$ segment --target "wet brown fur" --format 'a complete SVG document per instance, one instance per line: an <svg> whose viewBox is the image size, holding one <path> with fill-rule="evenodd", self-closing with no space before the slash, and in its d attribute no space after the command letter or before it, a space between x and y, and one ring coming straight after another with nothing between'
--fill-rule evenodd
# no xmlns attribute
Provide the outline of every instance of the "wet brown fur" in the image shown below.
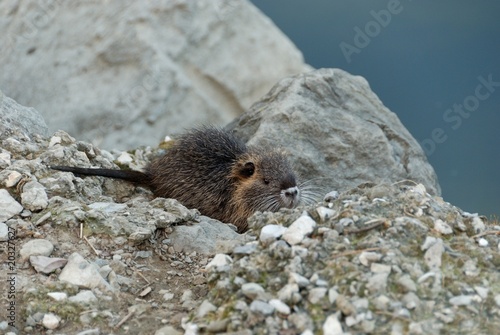
<svg viewBox="0 0 500 335"><path fill-rule="evenodd" d="M144 172L101 169L91 169L55 166L51 168L87 175L97 175L128 180L148 186L156 196L176 199L189 208L196 208L203 214L226 223L232 223L237 226L240 233L247 229L247 218L256 211L276 211L281 207L290 207L296 205L297 199L292 202L284 202L280 194L282 190L296 186L295 174L283 152L276 150L249 147L226 131L211 127L204 127L190 131L179 138L174 145L166 154L150 163Z"/></svg>

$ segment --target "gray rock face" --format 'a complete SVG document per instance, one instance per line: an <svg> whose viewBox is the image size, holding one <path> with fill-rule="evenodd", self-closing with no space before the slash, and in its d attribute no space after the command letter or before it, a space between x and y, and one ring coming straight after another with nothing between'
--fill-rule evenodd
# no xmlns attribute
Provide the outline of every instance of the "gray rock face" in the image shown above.
<svg viewBox="0 0 500 335"><path fill-rule="evenodd" d="M339 69L321 69L307 73L284 79L246 113L226 127L249 144L280 145L290 153L290 159L301 176L302 181L318 178L314 183L329 189L346 190L365 182L393 182L408 179L424 184L431 194L440 194L440 189L435 172L427 160L421 147L402 124L394 113L387 109L372 91L364 78L351 75Z"/></svg>
<svg viewBox="0 0 500 335"><path fill-rule="evenodd" d="M48 133L48 129L43 118L38 111L33 108L24 107L12 99L6 96L0 91L0 139L5 139L11 136L14 129L17 129L22 132L25 136L30 137L35 134L38 134L46 137Z"/></svg>
<svg viewBox="0 0 500 335"><path fill-rule="evenodd" d="M154 145L166 135L188 128L197 123L225 124L241 113L284 76L302 72L306 67L301 54L284 34L266 17L248 1L195 1L182 0L162 2L136 1L99 3L94 1L74 2L24 2L0 1L0 13L4 13L0 22L0 59L2 63L0 74L0 88L22 104L34 106L44 115L51 130L63 129L79 139L90 140L102 147L127 149L139 145Z"/></svg>

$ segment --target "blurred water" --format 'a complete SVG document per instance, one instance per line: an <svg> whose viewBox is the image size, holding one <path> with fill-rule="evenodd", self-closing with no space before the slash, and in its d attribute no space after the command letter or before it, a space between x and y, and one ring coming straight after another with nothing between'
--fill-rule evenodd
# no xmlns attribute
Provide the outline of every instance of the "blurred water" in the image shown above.
<svg viewBox="0 0 500 335"><path fill-rule="evenodd" d="M422 145L438 175L444 199L470 212L478 212L485 215L500 215L500 0L471 1L465 0L420 1L394 0L305 1L301 0L252 0L303 52L306 62L315 67L337 67L366 78L374 91L389 109L397 113L402 122Z"/></svg>

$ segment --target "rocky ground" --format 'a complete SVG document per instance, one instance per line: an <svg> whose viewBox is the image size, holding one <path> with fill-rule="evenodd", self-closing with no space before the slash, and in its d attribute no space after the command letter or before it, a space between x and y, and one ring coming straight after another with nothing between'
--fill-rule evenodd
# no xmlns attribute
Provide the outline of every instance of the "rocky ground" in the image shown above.
<svg viewBox="0 0 500 335"><path fill-rule="evenodd" d="M59 164L89 166L140 168L151 157L169 147L167 142L157 149L141 148L129 153L105 151L60 132L48 139L38 136L31 138L15 132L0 144L0 230L2 269L2 300L5 306L0 314L1 333L28 334L175 334L183 333L278 334L494 334L500 325L500 254L500 225L476 214L467 213L428 193L423 185L408 181L375 185L365 184L342 194L329 193L319 204L273 213L258 213L250 219L250 231L240 236L229 226L202 216L172 200L153 198L148 190L122 182L99 177L81 178L72 174L50 170L49 165Z"/></svg>

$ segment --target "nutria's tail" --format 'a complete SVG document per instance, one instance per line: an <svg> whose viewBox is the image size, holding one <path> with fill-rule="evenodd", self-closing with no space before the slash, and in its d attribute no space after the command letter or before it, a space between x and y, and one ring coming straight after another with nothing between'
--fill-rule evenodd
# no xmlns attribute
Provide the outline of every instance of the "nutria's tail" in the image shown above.
<svg viewBox="0 0 500 335"><path fill-rule="evenodd" d="M99 176L108 177L112 178L125 180L127 181L144 185L149 185L151 180L150 176L146 173L140 172L141 171L123 170L106 169L98 168L86 168L63 166L50 166L51 169L67 172L71 172L75 174L94 176Z"/></svg>

